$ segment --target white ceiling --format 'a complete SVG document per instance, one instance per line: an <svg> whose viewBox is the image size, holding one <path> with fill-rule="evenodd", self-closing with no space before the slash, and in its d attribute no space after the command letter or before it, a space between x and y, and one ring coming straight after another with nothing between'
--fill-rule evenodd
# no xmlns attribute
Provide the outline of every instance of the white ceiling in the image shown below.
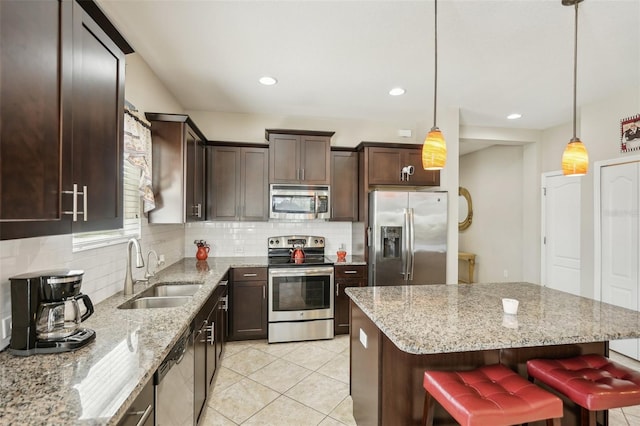
<svg viewBox="0 0 640 426"><path fill-rule="evenodd" d="M433 112L434 46L433 33L434 1L291 1L99 0L99 4L136 51L142 56L186 110L202 110L276 114L432 123ZM439 0L438 5L438 107L460 107L461 125L542 129L570 121L572 108L573 38L574 8L561 5L561 0ZM590 103L626 88L640 90L640 0L584 0L579 7L578 84L578 104ZM263 75L275 76L280 82L268 88L256 82ZM390 97L388 91L397 85L406 88L405 96ZM521 112L523 119L511 121L504 117L513 112Z"/></svg>

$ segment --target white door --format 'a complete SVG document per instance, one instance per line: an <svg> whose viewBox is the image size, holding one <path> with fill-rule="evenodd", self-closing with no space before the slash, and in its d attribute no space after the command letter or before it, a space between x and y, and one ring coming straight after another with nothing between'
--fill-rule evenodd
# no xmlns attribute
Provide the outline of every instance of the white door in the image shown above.
<svg viewBox="0 0 640 426"><path fill-rule="evenodd" d="M636 162L603 167L601 171L600 191L601 249L601 295L602 301L630 309L639 310L640 306L639 283L639 246L640 216L639 212L640 200L640 163ZM636 359L640 359L639 339L628 339L609 342L611 349Z"/></svg>
<svg viewBox="0 0 640 426"><path fill-rule="evenodd" d="M544 174L543 178L542 205L543 210L542 233L543 238L542 251L542 263L541 284L547 287L577 295L581 295L581 255L580 251L581 201L581 177L568 177L561 174Z"/></svg>

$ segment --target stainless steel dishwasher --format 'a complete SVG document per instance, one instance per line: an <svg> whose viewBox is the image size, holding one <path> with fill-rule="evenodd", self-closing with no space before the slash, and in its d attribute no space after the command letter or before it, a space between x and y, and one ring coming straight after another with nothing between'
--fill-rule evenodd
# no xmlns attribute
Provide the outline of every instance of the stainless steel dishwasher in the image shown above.
<svg viewBox="0 0 640 426"><path fill-rule="evenodd" d="M156 410L156 426L177 426L192 425L194 421L194 357L193 332L190 327L178 340L174 347L159 367L154 376L154 383Z"/></svg>

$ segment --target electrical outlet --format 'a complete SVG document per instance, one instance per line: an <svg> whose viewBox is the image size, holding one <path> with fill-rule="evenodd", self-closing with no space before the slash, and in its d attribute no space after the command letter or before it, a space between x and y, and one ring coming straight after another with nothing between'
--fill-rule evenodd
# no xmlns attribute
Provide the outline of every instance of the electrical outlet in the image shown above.
<svg viewBox="0 0 640 426"><path fill-rule="evenodd" d="M165 263L165 258L164 254L159 254L158 257L157 266L160 266Z"/></svg>
<svg viewBox="0 0 640 426"><path fill-rule="evenodd" d="M2 339L6 339L10 337L11 333L11 326L12 324L11 317L7 317L2 319Z"/></svg>
<svg viewBox="0 0 640 426"><path fill-rule="evenodd" d="M508 278L508 271L506 268L503 272L504 278Z"/></svg>
<svg viewBox="0 0 640 426"><path fill-rule="evenodd" d="M242 247L235 247L234 250L234 254L240 255L244 254L244 248Z"/></svg>

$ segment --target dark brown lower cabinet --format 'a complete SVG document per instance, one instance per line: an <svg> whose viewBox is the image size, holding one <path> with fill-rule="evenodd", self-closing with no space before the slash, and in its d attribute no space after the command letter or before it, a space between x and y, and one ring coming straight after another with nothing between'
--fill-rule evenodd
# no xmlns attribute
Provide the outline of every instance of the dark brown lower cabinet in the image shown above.
<svg viewBox="0 0 640 426"><path fill-rule="evenodd" d="M268 337L268 307L267 268L263 267L256 268L233 268L229 292L230 319L229 326L229 340L264 339Z"/></svg>
<svg viewBox="0 0 640 426"><path fill-rule="evenodd" d="M334 322L334 334L348 334L350 330L349 313L349 298L345 293L345 287L362 287L367 286L367 269L366 265L335 265L335 275Z"/></svg>
<svg viewBox="0 0 640 426"><path fill-rule="evenodd" d="M218 372L224 348L226 330L227 314L226 304L227 300L227 279L224 278L196 316L195 321L194 344L195 348L194 355L194 417L196 424L200 423L206 409L206 403Z"/></svg>

